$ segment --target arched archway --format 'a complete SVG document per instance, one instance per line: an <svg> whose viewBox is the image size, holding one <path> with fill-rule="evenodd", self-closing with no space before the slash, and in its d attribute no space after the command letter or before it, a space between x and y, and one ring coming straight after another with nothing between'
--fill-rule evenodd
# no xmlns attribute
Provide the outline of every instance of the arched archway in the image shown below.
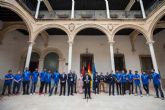
<svg viewBox="0 0 165 110"><path fill-rule="evenodd" d="M3 6L3 4L0 4L1 5L4 7L0 7L1 13L1 20L3 24L0 34L1 34L1 39L0 37L1 42L3 39L3 43L0 46L1 50L0 55L1 59L0 60L3 61L0 65L2 66L0 67L5 67L1 70L4 72L5 72L9 69L12 69L14 73L15 72L19 70L20 68L21 70L20 62L22 61L21 56L22 56L22 52L26 47L27 49L27 44L30 39L29 35L31 31L29 27L31 26L29 22L28 24L26 19L25 21L25 16L22 15L21 12L16 9L11 8L13 7ZM8 16L5 15L8 14ZM4 63L5 62L7 63Z"/></svg>
<svg viewBox="0 0 165 110"><path fill-rule="evenodd" d="M140 35L140 33L143 34L143 35L148 42L149 40L149 39L146 34L147 32L141 27L136 25L130 24L123 24L125 25L120 25L114 29L112 33L112 38L113 36L112 40L114 40L115 36L117 33L118 32L121 30L126 29L132 29L138 31L139 33Z"/></svg>
<svg viewBox="0 0 165 110"><path fill-rule="evenodd" d="M60 32L63 33L65 35L67 35L69 41L71 38L70 39L70 34L69 30L68 30L64 27L62 25L54 24L49 24L44 26L43 26L38 29L35 33L35 35L33 39L33 41L35 41L39 35L40 34L44 31L45 31L49 30L54 29L58 31L62 31Z"/></svg>
<svg viewBox="0 0 165 110"><path fill-rule="evenodd" d="M28 15L23 12L17 7L9 3L2 1L1 1L0 5L1 7L1 11L3 7L4 8L5 8L15 13L23 20L27 27L28 32L31 33L32 31L31 32L32 26L30 23L32 23L28 20L32 20L33 22L33 20L30 15Z"/></svg>
<svg viewBox="0 0 165 110"><path fill-rule="evenodd" d="M73 36L74 36L73 40L74 40L77 34L82 31L86 29L92 29L97 30L105 34L109 42L110 38L109 37L109 31L105 28L99 25L95 24L86 24L84 25L83 25L79 27L76 29L75 30Z"/></svg>
<svg viewBox="0 0 165 110"><path fill-rule="evenodd" d="M48 69L46 70L51 70L51 72L53 72L57 70L59 70L59 55L58 54L54 52L51 52L47 54L44 59L44 68Z"/></svg>
<svg viewBox="0 0 165 110"><path fill-rule="evenodd" d="M164 70L165 63L165 59L163 58L165 55L165 36L164 38L165 32L165 13L164 16L162 16L155 26L155 27L152 34L153 34L152 37L152 38L154 42L154 46L156 57L158 68L161 75L161 78L163 87L165 87L165 73L164 75L165 68Z"/></svg>
<svg viewBox="0 0 165 110"><path fill-rule="evenodd" d="M153 69L152 59L150 55L150 51L149 50L148 45L146 45L146 43L148 40L147 36L144 33L145 31L138 27L138 28L135 27L133 28L129 26L124 27L124 26L117 28L116 31L115 30L113 34L115 34L113 40L115 41L114 50L114 54L115 66L116 70L120 70L120 71L124 69L125 70L134 70L132 71L138 70L139 72L143 71L147 71ZM123 65L122 67L120 66Z"/></svg>
<svg viewBox="0 0 165 110"><path fill-rule="evenodd" d="M165 8L164 10L165 5L164 5L159 9L161 10L159 10L155 13L156 14L152 16L154 16L151 24L149 27L151 27L149 29L149 33L151 33L151 35L155 34L154 33L154 31L158 23L162 18L165 14ZM153 40L153 36L152 35L151 37L152 41ZM163 4L164 4L164 3L163 2Z"/></svg>
<svg viewBox="0 0 165 110"><path fill-rule="evenodd" d="M91 69L94 63L98 72L104 72L111 71L109 49L109 39L107 30L100 26L95 25L91 26L92 25L86 25L86 29L85 27L81 27L81 28L75 30L75 36L73 46L73 51L72 70L74 70L77 72L81 72L81 70L83 67L84 66L86 71L88 69L88 65L90 65ZM102 63L102 64L100 63L101 61Z"/></svg>

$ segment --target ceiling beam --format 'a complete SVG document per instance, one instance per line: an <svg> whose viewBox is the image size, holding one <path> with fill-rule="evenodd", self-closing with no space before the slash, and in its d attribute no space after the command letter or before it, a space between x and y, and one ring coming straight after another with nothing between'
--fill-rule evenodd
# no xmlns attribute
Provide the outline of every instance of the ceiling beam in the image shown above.
<svg viewBox="0 0 165 110"><path fill-rule="evenodd" d="M43 1L46 6L48 10L50 15L52 16L54 13L54 11L51 5L50 6L50 2L47 0L43 0Z"/></svg>
<svg viewBox="0 0 165 110"><path fill-rule="evenodd" d="M127 6L126 5L125 11L130 11L135 2L135 0L130 0L130 1Z"/></svg>

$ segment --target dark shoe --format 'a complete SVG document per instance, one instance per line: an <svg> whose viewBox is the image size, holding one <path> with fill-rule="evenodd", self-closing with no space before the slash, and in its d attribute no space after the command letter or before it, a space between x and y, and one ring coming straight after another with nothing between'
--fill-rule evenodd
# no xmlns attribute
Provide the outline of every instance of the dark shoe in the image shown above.
<svg viewBox="0 0 165 110"><path fill-rule="evenodd" d="M155 96L154 98L158 98L160 97Z"/></svg>

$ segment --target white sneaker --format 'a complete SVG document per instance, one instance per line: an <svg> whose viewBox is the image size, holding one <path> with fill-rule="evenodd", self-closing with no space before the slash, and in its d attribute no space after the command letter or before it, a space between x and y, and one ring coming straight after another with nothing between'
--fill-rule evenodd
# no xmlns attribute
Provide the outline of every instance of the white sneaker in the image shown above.
<svg viewBox="0 0 165 110"><path fill-rule="evenodd" d="M141 95L139 96L143 97L143 95Z"/></svg>

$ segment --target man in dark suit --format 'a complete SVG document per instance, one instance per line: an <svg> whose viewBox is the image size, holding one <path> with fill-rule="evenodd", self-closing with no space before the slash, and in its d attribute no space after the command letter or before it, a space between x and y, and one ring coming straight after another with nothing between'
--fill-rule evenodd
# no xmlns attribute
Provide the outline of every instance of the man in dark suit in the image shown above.
<svg viewBox="0 0 165 110"><path fill-rule="evenodd" d="M77 93L76 89L77 85L77 74L74 72L76 71L73 72L74 76L74 86L73 84L74 93Z"/></svg>
<svg viewBox="0 0 165 110"><path fill-rule="evenodd" d="M74 79L74 75L72 71L71 70L69 74L68 72L67 80L68 84L68 97L70 94L73 95L73 91Z"/></svg>
<svg viewBox="0 0 165 110"><path fill-rule="evenodd" d="M89 74L87 72L83 78L83 83L84 83L83 87L85 90L85 98L84 99L88 98L87 97L88 94L88 96L91 100L90 90L90 86L91 76L87 75Z"/></svg>
<svg viewBox="0 0 165 110"><path fill-rule="evenodd" d="M67 76L64 71L60 76L60 96L62 95L62 91L64 96L65 96L66 84Z"/></svg>
<svg viewBox="0 0 165 110"><path fill-rule="evenodd" d="M112 73L108 75L108 79L109 87L109 95L112 95L110 94L114 95L114 91L115 79L115 75L113 73L112 71Z"/></svg>
<svg viewBox="0 0 165 110"><path fill-rule="evenodd" d="M95 75L93 80L94 88L94 93L97 94L95 93L99 94L99 87L100 79L98 73L95 74L97 75Z"/></svg>

